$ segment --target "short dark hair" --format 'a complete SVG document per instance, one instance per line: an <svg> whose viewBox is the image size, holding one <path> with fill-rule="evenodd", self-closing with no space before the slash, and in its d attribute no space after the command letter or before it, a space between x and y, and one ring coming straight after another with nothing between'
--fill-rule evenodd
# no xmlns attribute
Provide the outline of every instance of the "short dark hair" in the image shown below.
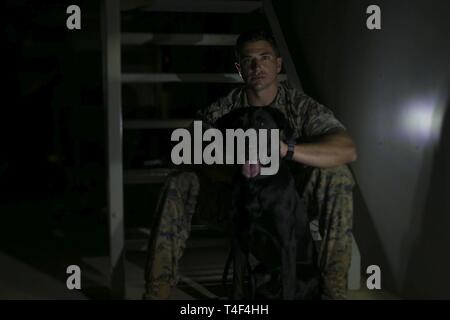
<svg viewBox="0 0 450 320"><path fill-rule="evenodd" d="M264 40L268 42L272 47L275 52L277 57L280 57L279 51L274 38L272 34L264 30L254 30L246 32L240 34L236 41L235 50L235 57L237 61L240 61L240 57L241 51L245 44L251 42L259 41L260 40Z"/></svg>

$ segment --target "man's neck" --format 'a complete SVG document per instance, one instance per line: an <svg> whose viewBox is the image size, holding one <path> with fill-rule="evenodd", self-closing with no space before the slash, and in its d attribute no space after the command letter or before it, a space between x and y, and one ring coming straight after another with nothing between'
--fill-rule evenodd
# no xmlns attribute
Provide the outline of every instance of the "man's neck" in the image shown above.
<svg viewBox="0 0 450 320"><path fill-rule="evenodd" d="M245 91L247 98L248 104L251 106L267 106L271 104L275 98L277 94L278 90L278 84L276 81L275 83L268 87L262 90L258 91L255 90L251 88L246 88Z"/></svg>

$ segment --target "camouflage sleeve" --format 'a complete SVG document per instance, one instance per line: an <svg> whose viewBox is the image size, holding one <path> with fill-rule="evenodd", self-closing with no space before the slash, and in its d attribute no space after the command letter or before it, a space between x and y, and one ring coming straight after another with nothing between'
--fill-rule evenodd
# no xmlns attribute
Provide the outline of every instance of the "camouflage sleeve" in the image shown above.
<svg viewBox="0 0 450 320"><path fill-rule="evenodd" d="M307 100L302 102L301 122L300 127L302 132L302 136L314 136L324 134L330 131L337 129L346 129L344 125L340 121L336 119L332 111L323 105L308 97Z"/></svg>
<svg viewBox="0 0 450 320"><path fill-rule="evenodd" d="M207 107L203 109L198 110L196 113L195 119L197 120L201 120L204 124L209 126L213 126L216 121L216 120L222 116L221 112L220 101L216 101Z"/></svg>

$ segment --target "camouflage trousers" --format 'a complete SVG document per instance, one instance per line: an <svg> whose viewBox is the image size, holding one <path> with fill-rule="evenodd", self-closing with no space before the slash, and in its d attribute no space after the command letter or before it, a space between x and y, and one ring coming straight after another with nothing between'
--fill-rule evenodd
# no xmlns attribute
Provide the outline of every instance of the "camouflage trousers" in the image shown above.
<svg viewBox="0 0 450 320"><path fill-rule="evenodd" d="M229 182L222 182L227 179L215 179L213 184L211 177L200 172L190 171L179 171L169 176L160 194L151 230L145 274L146 288L144 299L165 299L169 297L171 288L175 287L179 279L178 268L191 228L191 221L194 214L200 221L225 226L229 220L227 216L231 202L231 195ZM348 272L350 268L352 245L353 203L352 193L354 184L353 176L347 166L342 166L324 169L305 167L298 165L293 172L296 182L298 191L305 199L310 220L317 219L319 223L319 231L322 239L318 253L318 265L320 270L323 294L322 299L346 299Z"/></svg>

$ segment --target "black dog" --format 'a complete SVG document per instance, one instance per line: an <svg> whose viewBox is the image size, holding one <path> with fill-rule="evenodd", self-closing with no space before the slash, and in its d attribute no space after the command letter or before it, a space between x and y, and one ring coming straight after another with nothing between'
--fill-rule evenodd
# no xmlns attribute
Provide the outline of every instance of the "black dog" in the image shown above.
<svg viewBox="0 0 450 320"><path fill-rule="evenodd" d="M233 185L232 204L232 251L226 265L223 277L225 283L230 264L233 259L233 299L314 299L319 297L319 285L314 246L308 223L306 208L296 189L294 180L285 161L281 160L278 172L273 175L260 175L260 164L242 164L237 172ZM234 110L217 121L216 127L222 130L226 128L235 129L280 129L282 135L290 135L290 130L284 116L279 110L269 107L247 107ZM246 270L248 274L249 289L245 290ZM271 142L269 138L267 150L270 150Z"/></svg>

